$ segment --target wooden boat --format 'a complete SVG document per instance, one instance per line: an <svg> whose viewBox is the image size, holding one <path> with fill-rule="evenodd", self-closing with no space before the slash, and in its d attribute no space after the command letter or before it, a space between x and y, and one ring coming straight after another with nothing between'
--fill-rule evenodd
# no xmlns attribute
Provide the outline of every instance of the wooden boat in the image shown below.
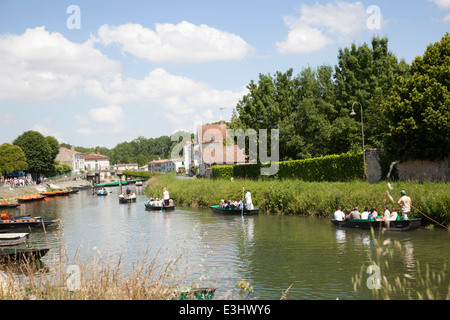
<svg viewBox="0 0 450 320"><path fill-rule="evenodd" d="M151 205L147 203L145 203L145 206L146 210L153 211L173 211L175 210L175 206L163 206L163 207Z"/></svg>
<svg viewBox="0 0 450 320"><path fill-rule="evenodd" d="M141 181L136 181L135 186L143 186L143 182Z"/></svg>
<svg viewBox="0 0 450 320"><path fill-rule="evenodd" d="M104 183L98 184L94 184L95 187L112 187L119 186L119 182L118 181L116 182ZM121 185L123 186L124 185L128 185L128 182L126 181L122 181Z"/></svg>
<svg viewBox="0 0 450 320"><path fill-rule="evenodd" d="M185 288L178 290L175 294L176 298L174 299L183 300L212 300L214 296L215 292L217 288Z"/></svg>
<svg viewBox="0 0 450 320"><path fill-rule="evenodd" d="M48 248L40 248L36 249L24 248L0 248L0 262L4 263L8 262L23 261L34 261L38 260L44 256L50 249Z"/></svg>
<svg viewBox="0 0 450 320"><path fill-rule="evenodd" d="M0 236L0 246L10 246L15 245L22 244L27 242L29 237L29 233L1 233Z"/></svg>
<svg viewBox="0 0 450 320"><path fill-rule="evenodd" d="M41 227L45 226L46 227L56 222L60 221L60 219L43 219L40 217L25 216L22 216L18 217L14 217L14 219L0 219L0 229L26 228L37 227Z"/></svg>
<svg viewBox="0 0 450 320"><path fill-rule="evenodd" d="M22 196L17 198L18 200L18 202L28 202L42 200L46 197L42 195L29 195L27 196Z"/></svg>
<svg viewBox="0 0 450 320"><path fill-rule="evenodd" d="M79 189L70 188L72 189L68 192L71 194L78 193L79 191Z"/></svg>
<svg viewBox="0 0 450 320"><path fill-rule="evenodd" d="M134 202L136 202L136 198L123 198L119 197L119 202L120 204L124 204Z"/></svg>
<svg viewBox="0 0 450 320"><path fill-rule="evenodd" d="M355 219L342 221L332 220L331 221L335 226L368 230L372 229L386 228L387 230L398 231L405 231L418 228L421 226L421 218L418 219L409 219L405 220L403 219L392 221L381 221L367 220Z"/></svg>
<svg viewBox="0 0 450 320"><path fill-rule="evenodd" d="M2 202L1 204L0 202L0 209L9 208L15 208L19 206L21 204L15 204L6 202Z"/></svg>
<svg viewBox="0 0 450 320"><path fill-rule="evenodd" d="M231 215L258 215L259 213L259 208L256 208L252 210L245 209L234 209L228 208L230 209L225 208L221 208L218 204L217 206L210 206L214 213L220 214Z"/></svg>
<svg viewBox="0 0 450 320"><path fill-rule="evenodd" d="M98 190L97 193L98 196L107 196L108 194L108 192L106 190L102 189L100 190Z"/></svg>
<svg viewBox="0 0 450 320"><path fill-rule="evenodd" d="M68 190L56 190L54 191L46 192L42 192L41 195L43 195L45 197L50 197L59 196L68 195L72 192Z"/></svg>

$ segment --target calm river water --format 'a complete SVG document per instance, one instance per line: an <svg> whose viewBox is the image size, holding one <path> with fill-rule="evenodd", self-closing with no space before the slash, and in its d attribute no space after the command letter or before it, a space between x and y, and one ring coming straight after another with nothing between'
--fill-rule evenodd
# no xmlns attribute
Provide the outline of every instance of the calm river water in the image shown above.
<svg viewBox="0 0 450 320"><path fill-rule="evenodd" d="M359 273L362 267L367 268L369 253L374 252L375 243L370 231L336 228L326 219L291 216L271 216L263 215L248 217L218 215L204 209L177 208L174 212L167 213L146 211L144 205L147 200L142 187L130 186L138 195L137 203L118 204L118 187L108 188L109 196L100 197L87 190L82 190L76 194L23 205L15 212L10 209L10 214L28 214L50 218L61 218L59 226L49 226L47 234L39 230L32 230L30 241L35 246L47 245L51 247L51 254L41 259L45 263L59 254L59 238L69 259L97 254L114 262L121 257L122 264L131 266L137 262L147 248L151 259L155 256L163 262L168 256L180 259L175 272L188 283L192 280L217 287L216 297L236 292L236 281L247 280L255 289L250 297L261 299L280 299L283 293L290 287L287 298L292 299L370 299L374 297L365 284L370 274L363 273L362 289L357 292L353 290L352 277ZM441 271L444 265L450 263L450 233L445 230L429 230L419 229L406 232L387 232L381 235L380 242L399 240L403 249L399 257L389 262L389 272L400 275L407 274L414 278L417 273L417 260L421 266L428 264L434 271ZM444 286L446 293L449 279Z"/></svg>

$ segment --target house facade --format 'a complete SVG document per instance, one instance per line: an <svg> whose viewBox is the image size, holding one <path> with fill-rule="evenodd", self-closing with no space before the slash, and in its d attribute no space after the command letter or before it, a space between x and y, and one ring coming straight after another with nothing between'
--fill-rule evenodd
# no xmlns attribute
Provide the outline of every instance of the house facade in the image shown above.
<svg viewBox="0 0 450 320"><path fill-rule="evenodd" d="M186 172L190 172L193 167L199 167L199 174L202 176L208 176L213 165L240 164L248 163L248 158L245 154L244 150L239 149L237 145L226 145L227 133L227 128L226 124L216 124L212 125L199 125L197 128L196 142L187 142L184 148L185 164Z"/></svg>
<svg viewBox="0 0 450 320"><path fill-rule="evenodd" d="M75 151L73 145L70 149L62 147L59 148L59 152L55 159L57 161L61 164L71 165L72 169L72 173L79 173L85 170L85 154L80 152Z"/></svg>
<svg viewBox="0 0 450 320"><path fill-rule="evenodd" d="M110 158L99 153L95 154L87 154L83 157L85 157L85 161L84 159L86 170L107 170L111 168L110 165Z"/></svg>

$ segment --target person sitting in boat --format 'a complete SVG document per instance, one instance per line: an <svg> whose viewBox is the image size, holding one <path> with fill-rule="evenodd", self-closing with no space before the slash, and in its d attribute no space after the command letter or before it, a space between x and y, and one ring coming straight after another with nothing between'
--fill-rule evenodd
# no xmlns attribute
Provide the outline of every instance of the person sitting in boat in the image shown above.
<svg viewBox="0 0 450 320"><path fill-rule="evenodd" d="M121 193L119 196L119 198L124 199L125 197L124 193Z"/></svg>
<svg viewBox="0 0 450 320"><path fill-rule="evenodd" d="M235 207L232 201L230 200L228 200L228 205L225 207L228 209L235 209Z"/></svg>
<svg viewBox="0 0 450 320"><path fill-rule="evenodd" d="M174 206L174 202L172 198L169 198L169 207L173 207Z"/></svg>
<svg viewBox="0 0 450 320"><path fill-rule="evenodd" d="M350 216L351 211L350 209L346 209L345 212L345 220L350 220L351 218L351 214Z"/></svg>
<svg viewBox="0 0 450 320"><path fill-rule="evenodd" d="M130 198L133 199L137 198L136 197L136 195L133 191L133 194L132 192Z"/></svg>
<svg viewBox="0 0 450 320"><path fill-rule="evenodd" d="M372 207L370 210L370 212L368 216L368 219L377 220L378 213L377 212L376 207Z"/></svg>
<svg viewBox="0 0 450 320"><path fill-rule="evenodd" d="M392 211L389 218L390 221L396 221L398 216L398 215L396 207L392 207Z"/></svg>
<svg viewBox="0 0 450 320"><path fill-rule="evenodd" d="M350 212L350 219L361 219L361 214L358 210L358 207L356 205L352 208L354 209Z"/></svg>
<svg viewBox="0 0 450 320"><path fill-rule="evenodd" d="M224 207L225 201L222 199L220 202L219 207L222 208Z"/></svg>
<svg viewBox="0 0 450 320"><path fill-rule="evenodd" d="M368 206L367 208L366 206L364 210L362 214L361 212L361 219L364 220L368 220L369 218L369 211Z"/></svg>
<svg viewBox="0 0 450 320"><path fill-rule="evenodd" d="M237 208L240 210L244 209L243 208L243 203L241 199L238 199L238 204Z"/></svg>
<svg viewBox="0 0 450 320"><path fill-rule="evenodd" d="M238 208L239 205L237 200L235 197L233 200L233 204L235 208Z"/></svg>
<svg viewBox="0 0 450 320"><path fill-rule="evenodd" d="M345 219L345 215L342 211L342 207L340 206L338 206L336 212L334 214L334 219L338 221L344 221Z"/></svg>

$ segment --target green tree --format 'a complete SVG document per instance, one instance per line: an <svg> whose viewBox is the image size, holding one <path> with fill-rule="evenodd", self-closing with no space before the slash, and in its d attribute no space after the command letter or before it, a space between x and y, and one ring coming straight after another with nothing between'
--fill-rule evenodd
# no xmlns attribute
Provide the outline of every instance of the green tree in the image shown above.
<svg viewBox="0 0 450 320"><path fill-rule="evenodd" d="M19 172L27 169L28 165L26 161L26 156L22 149L18 146L13 145L8 143L3 143L5 144L0 145L0 172L6 176L9 173Z"/></svg>
<svg viewBox="0 0 450 320"><path fill-rule="evenodd" d="M393 53L388 50L388 38L373 37L371 46L365 43L359 46L352 44L350 48L340 49L338 55L338 63L335 67L335 79L337 88L336 92L337 96L336 106L342 117L346 117L350 113L353 103L357 101L362 104L365 128L365 140L367 148L374 147L382 147L385 135L385 128L382 124L384 121L381 104L390 96L397 77L407 75L410 67L403 60L399 62ZM357 114L354 120L360 128L361 110L359 104L355 111ZM361 136L350 142L353 146L361 146Z"/></svg>
<svg viewBox="0 0 450 320"><path fill-rule="evenodd" d="M20 147L23 151L26 157L28 165L28 172L32 173L36 179L42 174L46 174L50 173L54 171L54 161L53 154L54 154L45 137L39 132L30 130L25 132L14 140L13 144Z"/></svg>
<svg viewBox="0 0 450 320"><path fill-rule="evenodd" d="M422 57L417 57L413 62L411 68L411 77L399 77L392 95L383 105L383 112L386 119L388 133L386 139L387 150L399 160L413 159L420 160L434 160L441 159L449 155L450 151L450 32L446 34L440 41L429 45Z"/></svg>

